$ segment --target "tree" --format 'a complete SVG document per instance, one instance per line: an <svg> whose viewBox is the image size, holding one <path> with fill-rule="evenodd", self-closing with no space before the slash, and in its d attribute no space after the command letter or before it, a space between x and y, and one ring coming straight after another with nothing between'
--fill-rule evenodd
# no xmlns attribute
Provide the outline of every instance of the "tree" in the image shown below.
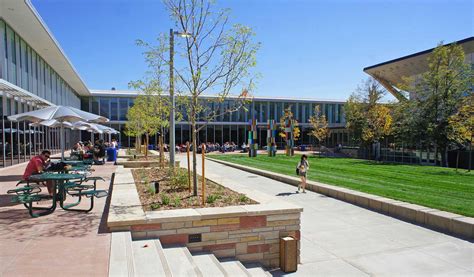
<svg viewBox="0 0 474 277"><path fill-rule="evenodd" d="M140 128L140 132L145 135L145 157L148 157L148 153L149 137L159 133L160 135L160 160L163 165L163 141L164 129L169 127L169 112L170 110L169 99L163 95L161 86L157 79L152 79L145 81L138 81L130 82L129 86L142 92L144 92L136 98L133 107L129 109L129 113L137 118L130 124L136 124L135 128Z"/></svg>
<svg viewBox="0 0 474 277"><path fill-rule="evenodd" d="M293 127L292 132L293 138L295 141L299 139L301 132L300 133L300 128L298 126L298 122L294 117L294 116L291 110L291 106L288 107L288 108L284 110L284 114L280 118L280 131L279 135L284 139L287 145L288 145L288 140L292 139L291 138L287 138L286 133L286 121L288 120L292 120L293 122ZM288 149L287 147L287 155L293 156L294 152L293 153L293 149Z"/></svg>
<svg viewBox="0 0 474 277"><path fill-rule="evenodd" d="M452 140L463 146L469 146L469 163L468 170L471 171L471 156L473 140L474 130L474 96L471 92L471 95L463 98L463 100L459 103L459 107L457 112L449 118L449 128L448 137ZM459 153L459 149L458 149L456 166L456 170L458 167Z"/></svg>
<svg viewBox="0 0 474 277"><path fill-rule="evenodd" d="M330 133L330 129L328 127L328 123L325 115L321 113L319 104L318 106L317 104L314 109L314 113L309 119L312 129L310 133L310 135L314 137L318 140L319 146L321 146L323 141L328 137Z"/></svg>
<svg viewBox="0 0 474 277"><path fill-rule="evenodd" d="M142 136L144 132L141 126L143 120L142 119L142 115L139 109L133 108L132 106L127 112L127 121L125 127L125 134L130 137L136 137L135 146L137 153L141 153L141 136Z"/></svg>
<svg viewBox="0 0 474 277"><path fill-rule="evenodd" d="M447 151L450 145L454 142L450 134L450 126L449 119L457 112L459 104L468 93L472 93L472 87L471 87L473 76L471 67L465 60L464 50L461 46L453 44L445 46L441 44L428 56L429 70L416 80L411 80L405 82L406 90L411 92L412 97L409 101L414 103L407 104L407 107L405 116L413 117L415 125L412 130L417 133L416 128L431 143L435 145L437 150L441 153L441 166L447 166Z"/></svg>
<svg viewBox="0 0 474 277"><path fill-rule="evenodd" d="M393 121L390 109L388 105L379 103L385 92L377 81L373 78L369 78L350 96L344 108L345 112L347 128L353 132L355 137L366 146L379 141L391 134Z"/></svg>
<svg viewBox="0 0 474 277"><path fill-rule="evenodd" d="M183 96L183 104L191 127L193 158L193 175L194 195L197 195L197 160L196 156L197 142L197 133L209 122L227 113L231 113L240 109L248 102L253 86L253 80L256 75L251 71L256 65L256 53L260 45L253 42L254 34L251 28L237 24L229 27L228 10L216 10L214 1L208 0L163 0L174 24L174 29L180 34L185 34L183 38L178 40L175 48L177 55L185 59L185 63L176 63L173 71L176 76L176 91ZM153 59L170 63L165 56L166 40L158 40L159 46L144 45L148 47L147 55ZM205 93L214 94L212 99L205 100L201 98ZM236 95L230 103L223 100L232 94ZM219 109L210 108L210 101L215 102ZM236 92L237 88L241 93Z"/></svg>

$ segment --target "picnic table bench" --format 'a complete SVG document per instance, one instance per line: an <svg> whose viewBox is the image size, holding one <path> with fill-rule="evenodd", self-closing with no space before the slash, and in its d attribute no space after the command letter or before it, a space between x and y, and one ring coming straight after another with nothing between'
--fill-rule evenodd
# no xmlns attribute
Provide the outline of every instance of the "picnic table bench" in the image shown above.
<svg viewBox="0 0 474 277"><path fill-rule="evenodd" d="M92 210L94 206L94 198L106 197L109 193L105 190L98 190L96 185L98 180L105 180L101 177L92 177L88 176L84 173L80 174L62 172L58 173L47 172L30 176L29 180L22 180L16 186L23 184L24 186L7 191L8 194L16 194L12 198L12 202L21 203L28 209L30 216L35 217L51 214L57 207L58 200L61 208L69 211L88 212ZM46 182L51 180L54 184L53 195L40 194L42 191L40 183ZM81 201L84 197L90 199L90 204L88 208L84 209L73 208L81 203ZM46 200L51 200L52 204L47 207L34 206L33 203L39 202ZM66 199L68 195L77 199L74 203L66 203Z"/></svg>

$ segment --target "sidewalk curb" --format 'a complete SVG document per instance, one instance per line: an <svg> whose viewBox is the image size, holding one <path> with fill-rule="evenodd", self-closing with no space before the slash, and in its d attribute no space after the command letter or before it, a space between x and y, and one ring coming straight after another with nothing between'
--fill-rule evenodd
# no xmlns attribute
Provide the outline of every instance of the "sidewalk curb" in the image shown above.
<svg viewBox="0 0 474 277"><path fill-rule="evenodd" d="M427 228L446 233L463 239L474 240L474 218L443 211L418 205L396 200L339 187L312 181L307 181L307 190L315 192L368 209L405 221L417 224ZM208 160L275 180L295 186L297 186L300 182L299 178L250 167L206 157Z"/></svg>

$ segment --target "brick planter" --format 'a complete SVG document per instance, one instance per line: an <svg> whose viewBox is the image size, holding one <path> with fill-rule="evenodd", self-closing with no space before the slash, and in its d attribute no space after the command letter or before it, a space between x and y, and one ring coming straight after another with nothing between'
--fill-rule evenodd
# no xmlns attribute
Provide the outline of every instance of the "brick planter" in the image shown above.
<svg viewBox="0 0 474 277"><path fill-rule="evenodd" d="M141 207L130 170L119 168L114 186L107 225L111 231L131 231L133 239L148 239L159 238L162 244L185 244L191 252L202 251L212 252L216 256L221 258L234 257L242 262L259 262L266 266L274 268L279 266L279 238L286 236L292 236L298 240L298 259L299 261L300 217L302 208L270 196L254 195L259 204L238 206L186 209L171 210L144 212Z"/></svg>

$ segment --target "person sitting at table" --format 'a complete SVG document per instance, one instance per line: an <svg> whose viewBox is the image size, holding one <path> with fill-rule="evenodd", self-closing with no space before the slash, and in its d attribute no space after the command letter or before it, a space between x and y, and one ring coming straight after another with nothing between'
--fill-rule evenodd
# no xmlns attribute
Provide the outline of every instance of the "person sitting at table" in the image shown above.
<svg viewBox="0 0 474 277"><path fill-rule="evenodd" d="M83 148L83 157L84 159L88 159L92 158L93 154L93 148L90 142L86 142L86 143Z"/></svg>
<svg viewBox="0 0 474 277"><path fill-rule="evenodd" d="M95 143L93 152L95 164L104 164L104 159L106 152L106 150L105 145L103 140L97 140Z"/></svg>
<svg viewBox="0 0 474 277"><path fill-rule="evenodd" d="M31 158L25 170L23 175L23 179L28 181L30 177L30 176L43 173L49 164L49 160L51 153L49 150L43 150L40 155L35 156ZM54 185L52 181L46 181L46 186L50 195L53 195Z"/></svg>

